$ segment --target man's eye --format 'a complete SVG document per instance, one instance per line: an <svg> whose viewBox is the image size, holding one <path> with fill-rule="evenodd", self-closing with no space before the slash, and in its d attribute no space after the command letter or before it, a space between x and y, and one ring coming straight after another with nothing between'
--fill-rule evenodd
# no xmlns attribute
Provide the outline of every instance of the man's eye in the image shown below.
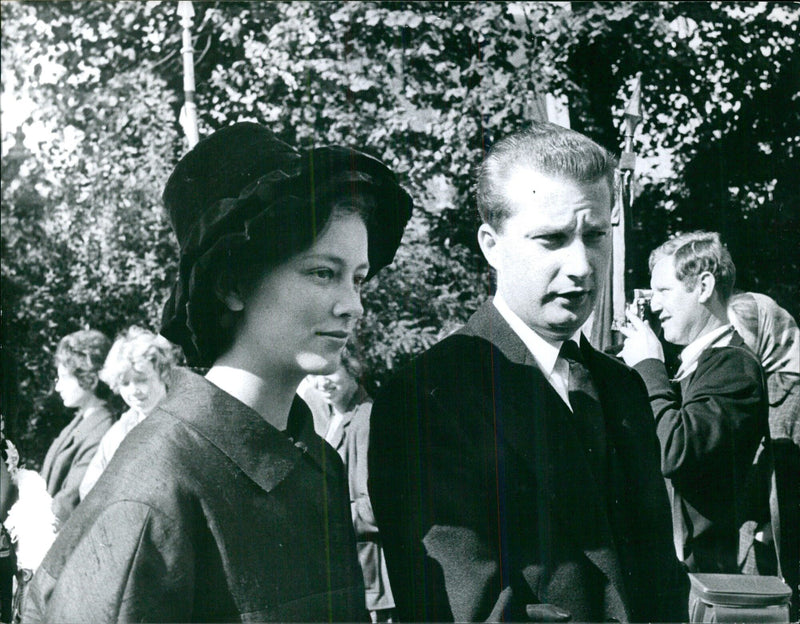
<svg viewBox="0 0 800 624"><path fill-rule="evenodd" d="M601 240L605 238L608 234L607 230L595 230L585 233L585 240L596 242Z"/></svg>
<svg viewBox="0 0 800 624"><path fill-rule="evenodd" d="M567 236L562 234L550 234L546 235L542 235L536 238L540 243L548 247L559 247L565 244L567 240Z"/></svg>

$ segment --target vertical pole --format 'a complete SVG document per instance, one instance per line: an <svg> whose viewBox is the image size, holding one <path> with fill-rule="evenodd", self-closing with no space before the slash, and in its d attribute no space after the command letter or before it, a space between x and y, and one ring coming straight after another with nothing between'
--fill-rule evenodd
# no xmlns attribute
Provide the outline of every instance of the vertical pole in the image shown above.
<svg viewBox="0 0 800 624"><path fill-rule="evenodd" d="M634 151L634 133L642 119L641 104L641 72L637 72L632 93L624 113L625 127L624 150L621 155L618 175L620 196L618 204L619 214L615 215L612 239L613 248L612 261L612 295L613 321L615 325L625 324L625 305L626 299L625 276L625 261L626 231L632 223L633 179L636 161L636 155Z"/></svg>
<svg viewBox="0 0 800 624"><path fill-rule="evenodd" d="M182 45L181 52L183 61L185 102L180 115L180 123L187 138L190 149L197 144L199 137L197 123L196 105L194 100L195 92L194 60L191 28L195 12L191 1L179 1L177 10L182 28Z"/></svg>

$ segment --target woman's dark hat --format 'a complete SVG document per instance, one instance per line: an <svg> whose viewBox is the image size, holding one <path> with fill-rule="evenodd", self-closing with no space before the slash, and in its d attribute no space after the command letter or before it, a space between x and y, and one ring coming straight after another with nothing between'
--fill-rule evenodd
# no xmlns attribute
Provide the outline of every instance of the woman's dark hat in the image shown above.
<svg viewBox="0 0 800 624"><path fill-rule="evenodd" d="M334 202L368 195L373 205L367 220L370 277L393 260L412 209L411 197L398 185L395 175L379 160L354 149L336 146L298 150L279 140L268 130L258 124L244 122L221 129L200 142L178 162L166 185L163 199L180 247L180 262L178 279L163 310L161 334L183 347L188 363L197 366L209 365L216 356L215 337L219 332L219 303L208 278L210 271L222 261L244 257L261 266L280 262L311 245L328 220Z"/></svg>

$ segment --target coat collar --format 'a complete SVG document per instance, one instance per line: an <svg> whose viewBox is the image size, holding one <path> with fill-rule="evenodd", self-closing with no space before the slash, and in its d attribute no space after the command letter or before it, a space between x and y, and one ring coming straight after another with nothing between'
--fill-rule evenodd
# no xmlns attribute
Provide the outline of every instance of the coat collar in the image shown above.
<svg viewBox="0 0 800 624"><path fill-rule="evenodd" d="M464 335L477 336L488 340L511 362L515 364L535 365L535 359L519 336L515 333L491 301L487 299L470 318L467 323L458 333Z"/></svg>
<svg viewBox="0 0 800 624"><path fill-rule="evenodd" d="M78 413L74 417L62 430L52 444L46 455L41 472L47 475L58 455L65 450L77 438L81 438L105 421L111 421L111 414L106 404L100 404Z"/></svg>
<svg viewBox="0 0 800 624"><path fill-rule="evenodd" d="M296 397L291 409L286 433L280 432L269 424L254 411L201 376L186 369L174 370L174 380L167 397L158 409L179 420L202 436L223 453L266 492L278 485L305 455L322 467L330 460L325 455L318 436L314 432L310 411L300 398Z"/></svg>

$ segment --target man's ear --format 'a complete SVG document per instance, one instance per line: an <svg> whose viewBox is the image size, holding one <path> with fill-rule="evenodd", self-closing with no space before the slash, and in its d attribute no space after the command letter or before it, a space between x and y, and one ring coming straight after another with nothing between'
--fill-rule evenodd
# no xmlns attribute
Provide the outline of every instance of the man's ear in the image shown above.
<svg viewBox="0 0 800 624"><path fill-rule="evenodd" d="M482 252L487 261L492 268L497 269L498 253L498 236L495 230L488 223L483 223L479 228L477 235L478 242Z"/></svg>
<svg viewBox="0 0 800 624"><path fill-rule="evenodd" d="M227 308L231 311L236 312L242 311L244 307L244 299L241 293L241 289L232 277L225 271L220 271L216 277L214 291L217 298L224 303Z"/></svg>
<svg viewBox="0 0 800 624"><path fill-rule="evenodd" d="M698 299L699 303L706 303L711 299L714 294L716 283L714 275L709 272L705 271L700 274L696 288L699 288Z"/></svg>

